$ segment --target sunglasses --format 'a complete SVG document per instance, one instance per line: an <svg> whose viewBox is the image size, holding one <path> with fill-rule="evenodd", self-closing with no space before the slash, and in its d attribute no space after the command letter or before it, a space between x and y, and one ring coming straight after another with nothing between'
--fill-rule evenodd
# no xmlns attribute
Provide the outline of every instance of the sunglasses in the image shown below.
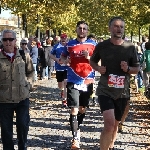
<svg viewBox="0 0 150 150"><path fill-rule="evenodd" d="M22 45L27 45L27 43L22 43Z"/></svg>
<svg viewBox="0 0 150 150"><path fill-rule="evenodd" d="M2 38L3 41L12 41L16 38Z"/></svg>

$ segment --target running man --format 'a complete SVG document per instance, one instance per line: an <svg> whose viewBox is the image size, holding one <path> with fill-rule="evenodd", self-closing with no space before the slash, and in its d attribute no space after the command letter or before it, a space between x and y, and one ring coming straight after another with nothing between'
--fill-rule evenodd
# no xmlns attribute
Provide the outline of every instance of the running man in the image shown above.
<svg viewBox="0 0 150 150"><path fill-rule="evenodd" d="M67 82L67 104L70 109L71 107L70 120L69 118L72 133L73 137L71 148L72 149L76 149L80 148L80 126L82 123L85 116L85 110L89 103L89 98L93 91L93 87L94 75L95 75L93 70L89 63L90 56L92 55L96 44L93 40L89 39L90 40L87 39L88 31L89 28L87 23L84 21L78 21L76 27L77 38L68 42L66 48L63 53L61 58L64 63L69 65L68 71Z"/></svg>
<svg viewBox="0 0 150 150"><path fill-rule="evenodd" d="M61 64L60 57L61 55L67 42L67 36L66 34L62 34L60 37L61 39L59 43L55 45L54 46L50 54L50 56L55 62L56 78L58 83L58 87L61 91L61 98L63 98L62 103L62 107L66 107L67 106L66 95L66 88L67 72L68 66L65 66L62 62Z"/></svg>

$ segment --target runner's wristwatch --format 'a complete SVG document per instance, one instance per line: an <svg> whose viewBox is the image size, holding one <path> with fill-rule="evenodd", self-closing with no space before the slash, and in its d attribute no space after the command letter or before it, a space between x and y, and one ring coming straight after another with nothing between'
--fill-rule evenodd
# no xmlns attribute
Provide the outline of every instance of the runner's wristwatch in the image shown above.
<svg viewBox="0 0 150 150"><path fill-rule="evenodd" d="M127 72L127 74L130 70L130 67L128 65Z"/></svg>

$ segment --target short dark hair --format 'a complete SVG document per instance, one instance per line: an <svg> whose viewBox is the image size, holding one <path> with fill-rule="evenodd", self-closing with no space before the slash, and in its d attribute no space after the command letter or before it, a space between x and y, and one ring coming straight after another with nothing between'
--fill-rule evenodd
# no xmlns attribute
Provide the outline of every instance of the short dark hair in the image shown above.
<svg viewBox="0 0 150 150"><path fill-rule="evenodd" d="M146 50L150 50L150 42L146 42L145 44L145 48Z"/></svg>
<svg viewBox="0 0 150 150"><path fill-rule="evenodd" d="M124 22L125 22L123 18L119 16L114 16L116 17L112 17L109 22L109 27L110 27L113 21L116 20L120 20Z"/></svg>
<svg viewBox="0 0 150 150"><path fill-rule="evenodd" d="M84 24L88 26L88 24L84 21L78 21L76 25L77 28L80 24Z"/></svg>

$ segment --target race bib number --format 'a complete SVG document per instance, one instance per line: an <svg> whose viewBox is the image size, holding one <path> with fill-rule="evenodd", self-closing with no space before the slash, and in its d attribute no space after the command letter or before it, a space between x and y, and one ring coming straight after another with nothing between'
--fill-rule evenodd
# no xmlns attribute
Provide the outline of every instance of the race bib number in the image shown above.
<svg viewBox="0 0 150 150"><path fill-rule="evenodd" d="M125 76L121 76L110 74L108 78L108 85L109 87L120 88L124 88L124 84Z"/></svg>
<svg viewBox="0 0 150 150"><path fill-rule="evenodd" d="M79 90L86 91L87 91L87 85L85 84L81 84L77 85L79 84L74 84L74 88Z"/></svg>

